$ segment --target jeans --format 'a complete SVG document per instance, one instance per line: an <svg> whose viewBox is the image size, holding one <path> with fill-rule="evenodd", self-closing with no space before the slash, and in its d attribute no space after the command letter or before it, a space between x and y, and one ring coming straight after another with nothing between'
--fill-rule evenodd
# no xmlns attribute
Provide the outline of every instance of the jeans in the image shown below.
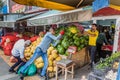
<svg viewBox="0 0 120 80"><path fill-rule="evenodd" d="M91 63L93 63L95 58L96 46L89 46L89 54L91 61Z"/></svg>
<svg viewBox="0 0 120 80"><path fill-rule="evenodd" d="M23 62L21 59L20 56L14 56L19 61L17 62L10 68L10 70L14 70L19 65L19 67L17 68L17 72L19 70L19 68L25 64L25 62ZM19 65L20 64L20 65Z"/></svg>
<svg viewBox="0 0 120 80"><path fill-rule="evenodd" d="M100 60L101 57L103 57L102 54L102 50L101 49L103 44L97 43L97 52Z"/></svg>
<svg viewBox="0 0 120 80"><path fill-rule="evenodd" d="M27 69L37 58L41 56L43 60L44 64L44 67L43 67L40 75L43 76L47 75L46 74L46 71L48 66L48 62L47 53L45 53L38 47L37 47L33 55L27 63L26 61L26 64L22 67L24 68L20 71L22 75L23 72L24 74L25 69Z"/></svg>

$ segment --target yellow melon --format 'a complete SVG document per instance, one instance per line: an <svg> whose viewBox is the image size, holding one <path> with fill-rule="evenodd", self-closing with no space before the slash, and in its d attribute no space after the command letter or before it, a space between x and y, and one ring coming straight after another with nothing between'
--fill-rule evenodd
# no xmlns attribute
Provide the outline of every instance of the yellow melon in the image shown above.
<svg viewBox="0 0 120 80"><path fill-rule="evenodd" d="M59 56L59 57L56 58L56 61L59 61L63 59Z"/></svg>
<svg viewBox="0 0 120 80"><path fill-rule="evenodd" d="M54 67L53 69L53 67L49 67L48 66L47 71L52 72L53 72Z"/></svg>

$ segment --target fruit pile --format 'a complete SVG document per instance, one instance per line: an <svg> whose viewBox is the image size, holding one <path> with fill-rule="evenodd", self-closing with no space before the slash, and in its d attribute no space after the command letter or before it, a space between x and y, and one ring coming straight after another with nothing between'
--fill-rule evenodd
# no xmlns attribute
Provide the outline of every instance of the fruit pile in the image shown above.
<svg viewBox="0 0 120 80"><path fill-rule="evenodd" d="M41 42L42 38L37 38L37 40L31 43L31 45L25 49L24 55L27 60L29 60L32 56L38 44Z"/></svg>
<svg viewBox="0 0 120 80"><path fill-rule="evenodd" d="M47 70L50 72L56 71L56 67L55 66L57 61L60 61L62 59L59 55L57 51L54 47L50 46L52 47L49 47L47 51L48 59L48 65L49 63ZM32 44L28 47L26 49L24 54L26 59L28 60L32 57L35 50L38 44L41 42L42 38L38 38L36 41L32 42ZM44 65L44 63L42 57L38 57L40 58L37 58L34 62L37 68L39 69L43 67Z"/></svg>
<svg viewBox="0 0 120 80"><path fill-rule="evenodd" d="M87 46L88 45L88 41L89 37L85 35L82 34L79 29L75 26L71 26L67 27L61 27L56 30L56 34L58 35L61 30L64 30L65 32L64 36L62 38L59 42L57 46L56 47L56 48L59 53L59 54L64 55L68 56L66 55L68 55L67 50L69 46L76 46L79 52L82 48L83 48Z"/></svg>
<svg viewBox="0 0 120 80"><path fill-rule="evenodd" d="M60 61L62 59L61 56L60 57L56 49L53 48L55 47L49 47L48 51L47 49L48 59L48 66L47 71L51 72L55 72L56 71L56 67L55 66L57 61ZM39 58L35 60L35 64L38 69L43 67L44 65L42 57L39 57Z"/></svg>

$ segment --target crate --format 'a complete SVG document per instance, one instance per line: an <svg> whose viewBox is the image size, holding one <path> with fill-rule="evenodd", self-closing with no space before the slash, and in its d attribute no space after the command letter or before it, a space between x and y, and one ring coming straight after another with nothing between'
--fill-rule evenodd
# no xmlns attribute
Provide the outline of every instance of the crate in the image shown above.
<svg viewBox="0 0 120 80"><path fill-rule="evenodd" d="M112 69L112 65L111 66L107 66L101 69L98 69L97 67L100 63L102 61L102 62L105 62L105 59L102 60L99 62L98 63L94 64L93 70L92 70L95 75L97 75L97 76L102 76L105 75L109 70ZM112 63L111 63L112 64Z"/></svg>
<svg viewBox="0 0 120 80"><path fill-rule="evenodd" d="M98 76L103 76L107 73L106 69L98 69L94 68L93 70L93 74L97 75Z"/></svg>
<svg viewBox="0 0 120 80"><path fill-rule="evenodd" d="M75 68L79 68L85 65L90 62L90 59L87 48L88 47L84 48L81 50L77 52L75 53L77 54L73 54L71 58L71 59L75 64Z"/></svg>
<svg viewBox="0 0 120 80"><path fill-rule="evenodd" d="M91 72L88 76L88 80L105 80L104 76L98 76Z"/></svg>

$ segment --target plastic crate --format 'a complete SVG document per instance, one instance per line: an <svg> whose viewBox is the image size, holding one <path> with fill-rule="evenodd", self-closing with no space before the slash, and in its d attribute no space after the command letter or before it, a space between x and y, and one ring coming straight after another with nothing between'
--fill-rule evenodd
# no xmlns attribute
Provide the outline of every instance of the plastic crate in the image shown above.
<svg viewBox="0 0 120 80"><path fill-rule="evenodd" d="M98 62L99 63L95 64L92 71L93 73L94 74L98 76L102 76L106 74L108 69L107 67L106 67L102 69L97 69L97 67L96 66L100 63Z"/></svg>
<svg viewBox="0 0 120 80"><path fill-rule="evenodd" d="M88 80L105 80L104 77L105 76L99 76L95 75L92 71L88 76Z"/></svg>
<svg viewBox="0 0 120 80"><path fill-rule="evenodd" d="M97 68L93 69L93 74L97 75L98 76L102 76L106 74L106 70L104 69L95 69Z"/></svg>

